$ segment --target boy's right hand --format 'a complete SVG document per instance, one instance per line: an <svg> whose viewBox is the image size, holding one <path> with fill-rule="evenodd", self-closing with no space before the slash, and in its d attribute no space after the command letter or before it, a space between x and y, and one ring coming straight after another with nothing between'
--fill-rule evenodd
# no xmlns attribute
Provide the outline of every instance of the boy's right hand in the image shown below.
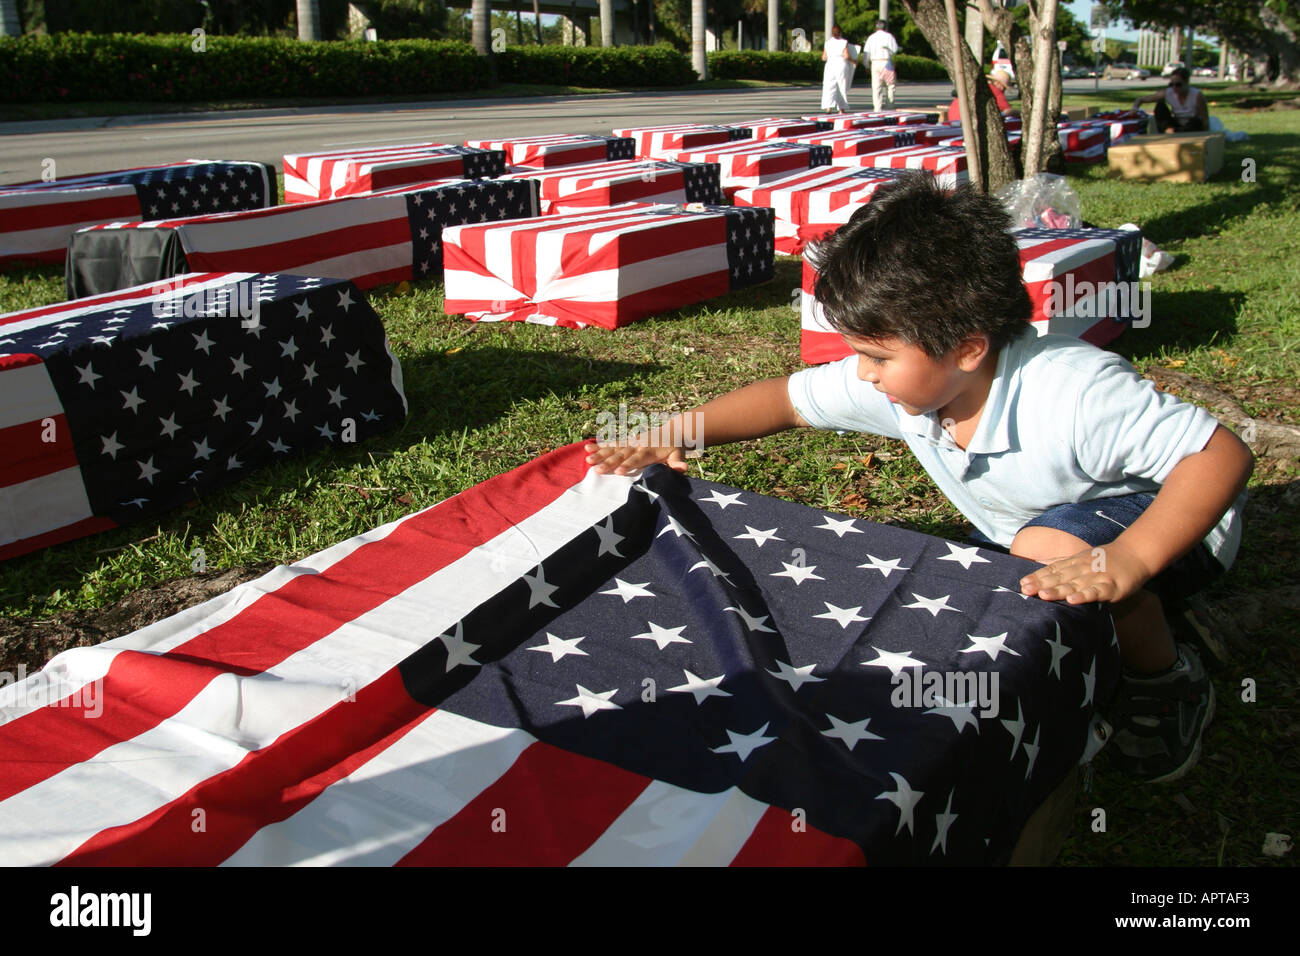
<svg viewBox="0 0 1300 956"><path fill-rule="evenodd" d="M634 436L624 445L588 443L583 447L587 454L586 461L599 474L626 475L653 464L664 464L682 473L687 472L687 465L681 448L644 445L635 444L639 440L644 441L644 436Z"/></svg>

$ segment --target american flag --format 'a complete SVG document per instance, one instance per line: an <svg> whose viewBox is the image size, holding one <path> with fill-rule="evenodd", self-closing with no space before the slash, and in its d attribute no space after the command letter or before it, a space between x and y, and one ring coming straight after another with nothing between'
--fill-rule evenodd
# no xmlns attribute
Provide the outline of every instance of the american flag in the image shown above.
<svg viewBox="0 0 1300 956"><path fill-rule="evenodd" d="M786 142L830 147L832 157L855 156L879 152L897 147L914 145L917 141L915 133L911 127L900 126L869 130L848 130L825 132L787 137Z"/></svg>
<svg viewBox="0 0 1300 956"><path fill-rule="evenodd" d="M10 865L502 865L980 864L1005 862L1027 817L1085 754L1093 712L1115 686L1119 662L1110 618L1101 606L1041 602L1018 594L1021 560L653 469L636 479L586 473L580 447L569 446L428 509L348 541L126 638L64 653L37 675L0 689L0 862ZM969 696L902 699L897 691L946 674L997 688L986 708Z"/></svg>
<svg viewBox="0 0 1300 956"><path fill-rule="evenodd" d="M906 170L829 166L811 170L780 179L762 186L737 190L734 199L736 206L770 207L774 209L776 222L776 251L788 255L800 255L806 243L832 232L849 219L856 210L869 201L876 190L908 174Z"/></svg>
<svg viewBox="0 0 1300 956"><path fill-rule="evenodd" d="M285 202L296 202L326 199L390 189L438 180L492 178L505 171L505 153L499 150L482 150L464 146L424 143L362 148L350 148L320 153L287 155L283 156Z"/></svg>
<svg viewBox="0 0 1300 956"><path fill-rule="evenodd" d="M940 185L952 189L968 182L967 160L964 150L943 146L928 146L916 145L877 152L868 155L839 157L832 160L835 165L889 168L923 169L932 172Z"/></svg>
<svg viewBox="0 0 1300 956"><path fill-rule="evenodd" d="M1068 334L1101 347L1113 340L1134 320L1132 295L1139 275L1142 236L1139 230L1029 228L1012 230L1018 244L1023 280L1033 305L1030 321L1039 334ZM851 353L840 334L833 329L813 294L817 273L805 256L801 286L801 356L806 363L818 364L843 358ZM1098 292L1097 282L1127 286L1125 296ZM1057 300L1054 308L1053 285Z"/></svg>
<svg viewBox="0 0 1300 956"><path fill-rule="evenodd" d="M543 215L566 214L604 208L629 202L654 203L721 203L723 198L718 165L708 163L682 163L650 160L613 161L543 170L519 170L503 174L502 179L521 179L537 181Z"/></svg>
<svg viewBox="0 0 1300 956"><path fill-rule="evenodd" d="M505 153L508 165L545 169L591 163L635 159L636 155L636 143L631 137L603 136L580 134L557 134L551 135L520 137L498 140L485 140L467 141L465 145L483 150L499 150Z"/></svg>
<svg viewBox="0 0 1300 956"><path fill-rule="evenodd" d="M339 441L357 441L395 426L406 414L400 367L388 350L381 322L351 282L284 275L196 273L158 285L0 316L0 442L7 451L0 465L0 558L7 558L159 513L204 491L247 476L263 464Z"/></svg>
<svg viewBox="0 0 1300 956"><path fill-rule="evenodd" d="M538 215L537 185L530 181L443 181L331 200L288 204L266 210L140 223L111 223L79 231L68 246L67 283L69 297L100 293L189 271L246 271L254 269L351 280L362 290L382 283L439 276L442 268L442 229L448 225L528 217Z"/></svg>
<svg viewBox="0 0 1300 956"><path fill-rule="evenodd" d="M1058 137L1062 149L1068 153L1091 150L1100 145L1104 147L1109 143L1109 124L1104 125L1094 124L1084 121L1077 122L1063 122L1058 125Z"/></svg>
<svg viewBox="0 0 1300 956"><path fill-rule="evenodd" d="M737 125L749 130L753 139L758 141L776 138L783 138L810 134L830 130L832 126L826 121L792 118L767 118L761 120L744 122Z"/></svg>
<svg viewBox="0 0 1300 956"><path fill-rule="evenodd" d="M713 206L628 205L597 212L493 224L458 226L445 229L445 311L479 320L525 321L571 327L594 325L612 329L651 315L725 294L769 279L773 276L774 230L772 209Z"/></svg>
<svg viewBox="0 0 1300 956"><path fill-rule="evenodd" d="M260 163L190 160L182 163L127 169L53 181L0 186L0 268L23 261L64 262L69 238L78 228L110 220L137 220L162 216L263 208L276 204L275 169Z"/></svg>
<svg viewBox="0 0 1300 956"><path fill-rule="evenodd" d="M929 144L965 150L964 138L960 134L960 128L957 128L957 135L941 136L928 140ZM1013 152L1018 152L1022 139L1021 132L1009 131L1006 134L1006 141Z"/></svg>
<svg viewBox="0 0 1300 956"><path fill-rule="evenodd" d="M1131 136L1145 133L1149 127L1149 115L1140 110L1119 110L1099 113L1085 120L1086 124L1104 126L1109 132L1109 145L1116 145L1122 143Z"/></svg>
<svg viewBox="0 0 1300 956"><path fill-rule="evenodd" d="M831 113L806 116L802 119L816 122L829 124L828 128L832 131L862 130L897 125L895 118L874 116L866 114L841 114Z"/></svg>
<svg viewBox="0 0 1300 956"><path fill-rule="evenodd" d="M747 127L717 126L693 124L674 124L661 126L613 129L614 136L632 138L636 144L637 157L672 160L680 151L711 145L717 145L751 137L751 132Z"/></svg>
<svg viewBox="0 0 1300 956"><path fill-rule="evenodd" d="M1141 231L1086 228L1066 229L1027 228L1014 231L1019 246L1024 280L1033 304L1033 321L1042 334L1053 333L1072 335L1099 346L1107 344L1120 334L1134 318L1131 296L1109 298L1105 293L1099 294L1097 283L1134 285L1139 277L1142 240ZM1053 308L1052 285L1056 285L1059 308ZM1111 304L1121 307L1112 311Z"/></svg>
<svg viewBox="0 0 1300 956"><path fill-rule="evenodd" d="M735 143L679 153L676 158L683 162L698 162L717 163L721 169L720 177L724 194L730 199L738 188L757 186L783 177L797 171L831 164L831 147L767 140Z"/></svg>
<svg viewBox="0 0 1300 956"><path fill-rule="evenodd" d="M823 121L835 117L843 125L836 127L833 122L833 128L849 128L848 123L855 123L858 128L865 128L870 125L879 126L889 126L903 124L933 124L938 122L939 113L913 110L896 110L892 111L866 111L854 113L811 116L804 118Z"/></svg>

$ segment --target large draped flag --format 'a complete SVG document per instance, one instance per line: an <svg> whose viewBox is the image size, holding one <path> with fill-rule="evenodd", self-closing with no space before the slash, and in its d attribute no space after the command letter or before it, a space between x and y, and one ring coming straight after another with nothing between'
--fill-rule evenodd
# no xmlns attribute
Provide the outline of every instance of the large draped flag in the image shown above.
<svg viewBox="0 0 1300 956"><path fill-rule="evenodd" d="M191 160L181 163L137 168L0 187L0 267L23 261L63 262L69 238L78 228L108 221L129 221L267 207L276 204L275 169L260 163Z"/></svg>
<svg viewBox="0 0 1300 956"><path fill-rule="evenodd" d="M337 441L354 442L398 425L406 411L400 367L389 350L381 320L351 283L339 280L242 273L195 273L114 293L0 316L0 525L0 560L159 513L204 491L244 478L262 465Z"/></svg>
<svg viewBox="0 0 1300 956"><path fill-rule="evenodd" d="M630 203L598 211L517 221L448 227L445 231L445 312L488 321L523 321L576 328L591 325L614 329L650 315L716 297L769 280L773 276L775 228L772 209L693 204L676 206Z"/></svg>
<svg viewBox="0 0 1300 956"><path fill-rule="evenodd" d="M1006 860L1026 819L1085 754L1093 711L1114 687L1119 662L1111 621L1103 607L1042 602L1016 590L1029 563L987 550L835 515L654 468L637 477L598 476L586 470L580 446L569 446L422 511L338 545L122 639L66 652L27 680L0 688L0 863L88 865L337 864L807 864L992 863Z"/></svg>
<svg viewBox="0 0 1300 956"><path fill-rule="evenodd" d="M285 202L296 202L335 198L438 180L491 178L505 171L505 152L434 143L416 143L362 148L354 147L312 154L288 154L283 157Z"/></svg>

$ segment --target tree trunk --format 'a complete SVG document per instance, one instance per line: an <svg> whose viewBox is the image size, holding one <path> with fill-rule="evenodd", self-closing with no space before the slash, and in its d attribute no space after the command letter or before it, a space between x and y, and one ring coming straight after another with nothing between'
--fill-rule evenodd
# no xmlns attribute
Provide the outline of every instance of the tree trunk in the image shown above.
<svg viewBox="0 0 1300 956"><path fill-rule="evenodd" d="M533 0L533 11L535 22L535 26L537 42L539 46L543 45L543 33L541 19L541 14L539 4L539 0Z"/></svg>
<svg viewBox="0 0 1300 956"><path fill-rule="evenodd" d="M1001 116L978 63L965 43L960 41L956 53L963 57L966 81L965 88L969 102L973 104L974 130L963 130L966 137L973 137L981 168L981 183L976 187L991 193L1017 178L1015 164L1007 144ZM946 67L953 86L957 85L953 45L949 38L947 15L942 0L901 0L902 5Z"/></svg>
<svg viewBox="0 0 1300 956"><path fill-rule="evenodd" d="M1261 6L1259 15L1263 24L1270 32L1273 50L1276 56L1277 76L1272 78L1273 85L1278 87L1293 88L1300 84L1300 39L1294 29L1286 23L1273 7Z"/></svg>
<svg viewBox="0 0 1300 956"><path fill-rule="evenodd" d="M1035 96L1027 132L1024 136L1023 168L1025 178L1030 178L1042 170L1044 157L1043 145L1051 118L1049 114L1050 98L1050 75L1054 61L1055 31L1057 0L1042 0L1038 6L1038 17L1034 17L1034 7L1029 8L1033 22L1034 89L1042 94ZM1049 133L1056 139L1054 123Z"/></svg>
<svg viewBox="0 0 1300 956"><path fill-rule="evenodd" d="M1037 93L1034 83L1035 61L1029 38L1020 28L1007 10L993 6L990 0L978 0L986 28L991 31L1012 59L1021 98L1022 130L1021 160L1025 159L1029 118L1032 114ZM1047 169L1056 165L1061 149L1058 136L1043 136L1037 169ZM1058 67L1047 90L1048 114L1053 122L1060 113L1061 103L1061 87ZM1036 21L1033 17L1031 8L1031 31L1035 28ZM1053 48L1058 58L1060 53Z"/></svg>
<svg viewBox="0 0 1300 956"><path fill-rule="evenodd" d="M321 32L318 0L296 0L296 6L298 37L300 41L321 41Z"/></svg>
<svg viewBox="0 0 1300 956"><path fill-rule="evenodd" d="M691 6L692 20L691 24L692 38L691 50L692 66L700 80L708 80L708 72L705 40L707 8L706 0L692 0Z"/></svg>
<svg viewBox="0 0 1300 956"><path fill-rule="evenodd" d="M488 56L490 52L490 7L489 0L472 0L472 42L477 54L481 56Z"/></svg>

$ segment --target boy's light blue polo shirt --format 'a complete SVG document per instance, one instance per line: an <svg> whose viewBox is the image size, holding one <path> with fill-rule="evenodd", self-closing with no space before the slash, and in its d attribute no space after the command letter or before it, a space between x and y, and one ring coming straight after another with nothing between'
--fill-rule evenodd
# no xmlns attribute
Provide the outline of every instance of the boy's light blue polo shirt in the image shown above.
<svg viewBox="0 0 1300 956"><path fill-rule="evenodd" d="M813 427L865 432L903 439L951 503L987 538L1006 548L1025 523L1058 505L1139 492L1157 492L1171 470L1185 457L1203 449L1219 422L1208 412L1157 390L1120 357L1067 336L1037 336L1029 328L1000 351L988 398L968 449L958 448L933 413L911 416L857 376L858 356L795 373L789 379L789 396L796 411ZM1226 569L1233 563L1240 541L1242 495L1204 540L1208 549Z"/></svg>

